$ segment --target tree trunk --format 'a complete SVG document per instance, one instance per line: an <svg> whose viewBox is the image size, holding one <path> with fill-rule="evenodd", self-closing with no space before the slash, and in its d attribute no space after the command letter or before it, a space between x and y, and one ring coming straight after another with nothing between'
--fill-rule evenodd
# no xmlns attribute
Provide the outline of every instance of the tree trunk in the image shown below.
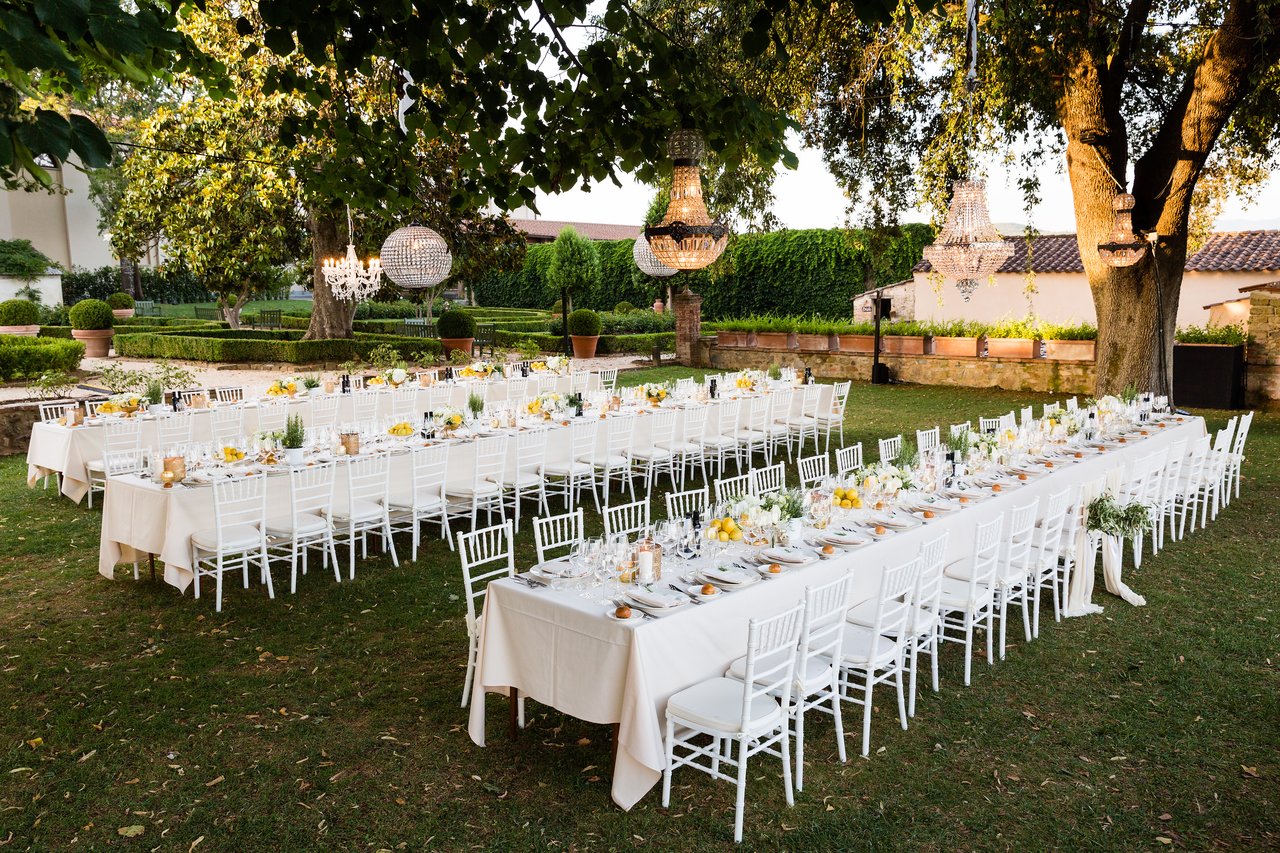
<svg viewBox="0 0 1280 853"><path fill-rule="evenodd" d="M313 254L313 308L308 328L304 336L306 340L341 338L351 338L355 307L354 303L337 298L323 278L323 259L330 257L340 257L344 250L340 229L340 219L334 211L308 210L308 228L311 238Z"/></svg>

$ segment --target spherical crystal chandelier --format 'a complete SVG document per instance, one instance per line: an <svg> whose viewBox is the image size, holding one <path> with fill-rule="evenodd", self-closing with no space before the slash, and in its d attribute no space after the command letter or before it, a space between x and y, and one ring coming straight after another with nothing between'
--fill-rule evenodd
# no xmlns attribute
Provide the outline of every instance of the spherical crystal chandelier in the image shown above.
<svg viewBox="0 0 1280 853"><path fill-rule="evenodd" d="M427 289L441 283L449 276L452 266L452 256L447 244L441 235L432 229L415 224L397 229L388 236L381 247L381 262L383 271L397 286L408 289Z"/></svg>
<svg viewBox="0 0 1280 853"><path fill-rule="evenodd" d="M644 236L653 254L663 265L674 270L693 270L705 268L722 254L727 243L729 231L725 224L711 220L702 196L700 160L705 151L705 145L701 132L691 129L678 129L669 138L668 149L673 161L673 173L669 207L660 225L645 228Z"/></svg>
<svg viewBox="0 0 1280 853"><path fill-rule="evenodd" d="M992 223L987 208L984 183L980 181L959 181L954 184L953 194L945 226L933 244L923 249L923 256L937 272L956 281L957 286L967 303L978 284L978 279L993 275L1013 254L1013 246L1004 241Z"/></svg>
<svg viewBox="0 0 1280 853"><path fill-rule="evenodd" d="M673 275L679 271L668 266L656 257L646 239L635 239L633 249L633 259L640 271L652 277L663 278Z"/></svg>
<svg viewBox="0 0 1280 853"><path fill-rule="evenodd" d="M1108 265L1114 267L1127 267L1138 263L1146 254L1148 244L1134 233L1132 222L1132 212L1137 200L1131 193L1119 193L1113 201L1114 221L1109 241L1098 245L1099 257Z"/></svg>
<svg viewBox="0 0 1280 853"><path fill-rule="evenodd" d="M353 230L351 212L348 206L347 211L348 237L349 241L345 256L339 259L331 258L323 260L322 271L326 283L337 299L360 301L373 295L380 289L382 271L379 259L375 258L370 259L367 266L358 259L353 241Z"/></svg>

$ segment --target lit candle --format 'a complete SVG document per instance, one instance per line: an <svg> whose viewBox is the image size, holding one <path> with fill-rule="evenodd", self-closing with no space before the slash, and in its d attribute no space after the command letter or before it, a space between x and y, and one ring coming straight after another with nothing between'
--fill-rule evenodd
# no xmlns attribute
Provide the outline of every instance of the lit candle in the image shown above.
<svg viewBox="0 0 1280 853"><path fill-rule="evenodd" d="M651 546L647 544L642 544L639 548L637 559L637 573L641 583L651 583L654 579L654 553Z"/></svg>

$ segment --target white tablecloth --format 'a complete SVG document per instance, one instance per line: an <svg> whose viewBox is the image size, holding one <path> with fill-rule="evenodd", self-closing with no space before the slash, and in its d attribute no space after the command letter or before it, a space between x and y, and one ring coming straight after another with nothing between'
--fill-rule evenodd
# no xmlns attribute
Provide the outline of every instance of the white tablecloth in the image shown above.
<svg viewBox="0 0 1280 853"><path fill-rule="evenodd" d="M884 568L915 558L922 544L945 529L949 532L949 559L971 553L975 527L1037 496L1042 500L1068 486L1087 484L1178 439L1204 435L1204 421L1193 418L1155 430L1149 437L1080 461L1060 463L1050 474L855 551L760 583L702 606L691 606L666 618L624 624L607 618L605 610L570 591L528 588L510 579L489 584L468 730L476 744L486 743L485 691L515 687L525 696L588 722L619 724L611 797L628 810L660 779L664 763L662 715L669 696L706 678L721 675L732 660L744 653L748 619L770 616L802 600L805 586L820 584L847 572L853 576L851 603L874 597Z"/></svg>

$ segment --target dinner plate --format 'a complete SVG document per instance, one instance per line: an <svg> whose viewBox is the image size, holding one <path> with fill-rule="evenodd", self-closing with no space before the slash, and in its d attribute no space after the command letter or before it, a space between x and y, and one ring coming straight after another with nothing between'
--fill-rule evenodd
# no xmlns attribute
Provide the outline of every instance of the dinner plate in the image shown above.
<svg viewBox="0 0 1280 853"><path fill-rule="evenodd" d="M756 570L759 575L764 578L769 579L780 577L795 566L782 563L775 563L781 568L780 572L769 572L769 566L774 564L765 564L757 566Z"/></svg>
<svg viewBox="0 0 1280 853"><path fill-rule="evenodd" d="M702 570L697 576L701 580L719 586L741 587L754 582L758 579L752 574L748 574L745 570L729 567L716 567Z"/></svg>
<svg viewBox="0 0 1280 853"><path fill-rule="evenodd" d="M794 547L781 548L771 547L763 549L761 555L763 559L772 562L796 565L809 562L809 558L798 548Z"/></svg>
<svg viewBox="0 0 1280 853"><path fill-rule="evenodd" d="M688 597L670 589L659 589L655 590L636 590L627 592L625 598L632 606L641 608L649 612L656 613L675 610L690 603Z"/></svg>
<svg viewBox="0 0 1280 853"><path fill-rule="evenodd" d="M633 607L629 617L624 619L617 616L615 612L616 608L605 611L608 619L619 622L629 622L642 621L644 618L644 611Z"/></svg>
<svg viewBox="0 0 1280 853"><path fill-rule="evenodd" d="M556 560L535 566L528 571L540 578L556 580L565 579L578 579L590 574L590 570L585 567L573 565L567 562Z"/></svg>

